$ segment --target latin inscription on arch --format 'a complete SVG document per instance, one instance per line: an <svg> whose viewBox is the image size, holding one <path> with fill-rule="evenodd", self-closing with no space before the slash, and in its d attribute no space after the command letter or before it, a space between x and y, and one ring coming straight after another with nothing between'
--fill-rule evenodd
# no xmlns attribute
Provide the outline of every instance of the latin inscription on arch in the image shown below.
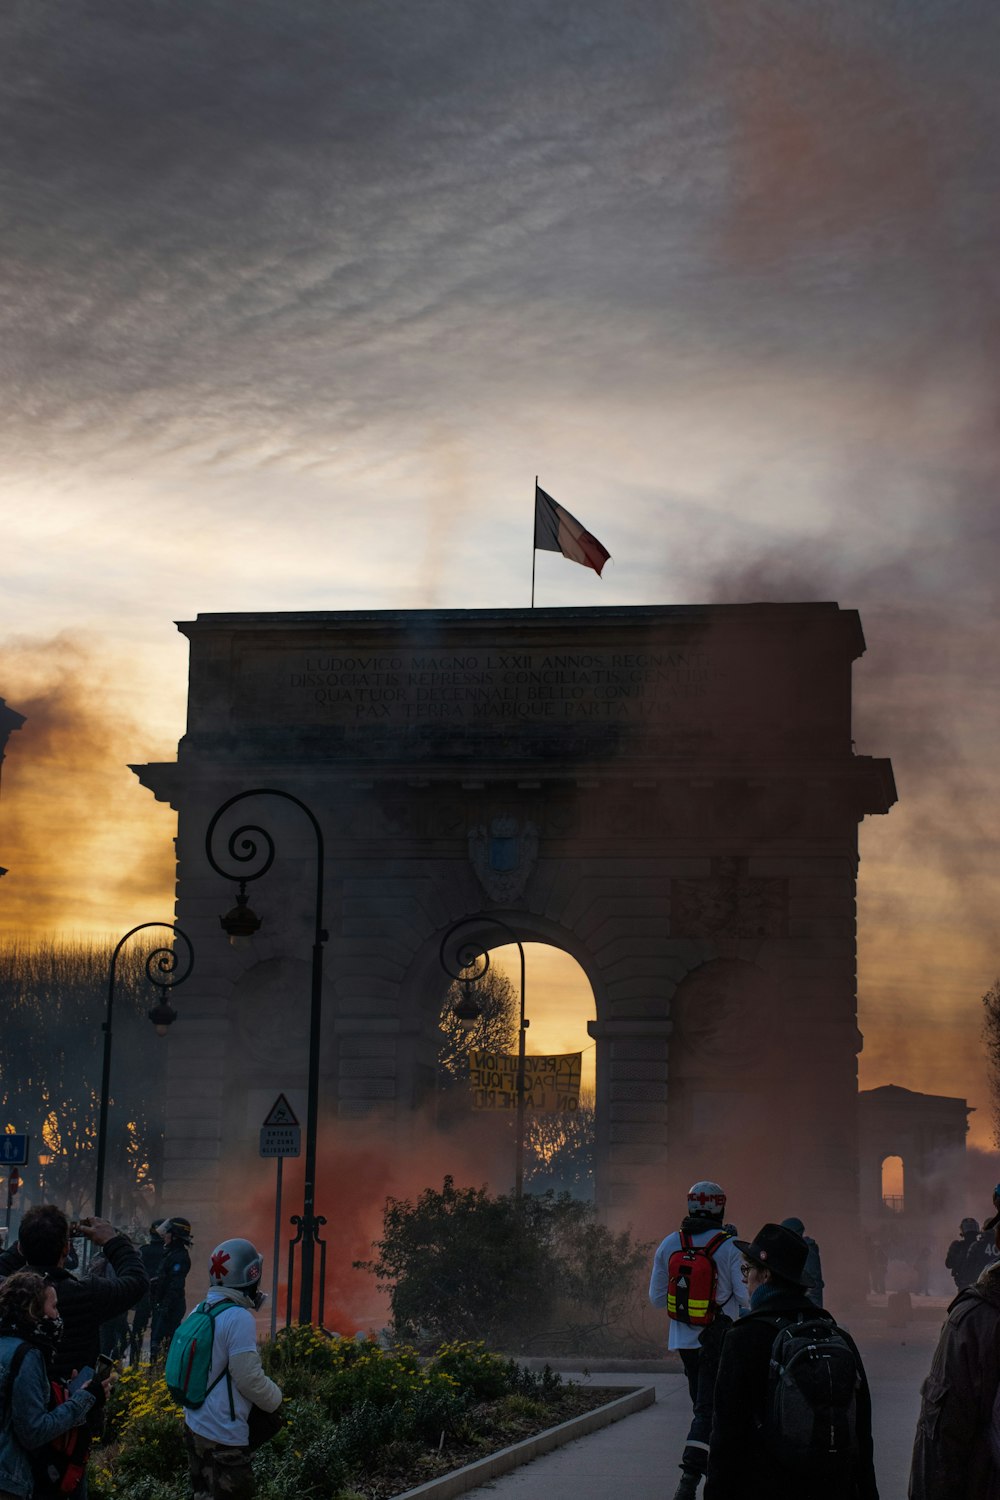
<svg viewBox="0 0 1000 1500"><path fill-rule="evenodd" d="M437 652L408 648L383 652L317 650L270 655L270 660L258 660L244 678L244 700L265 691L273 706L294 720L348 725L376 721L403 725L435 719L469 725L529 719L559 722L606 719L641 720L652 715L665 700L693 702L707 695L712 677L711 658L702 646L677 644L666 650L643 652L567 649Z"/></svg>

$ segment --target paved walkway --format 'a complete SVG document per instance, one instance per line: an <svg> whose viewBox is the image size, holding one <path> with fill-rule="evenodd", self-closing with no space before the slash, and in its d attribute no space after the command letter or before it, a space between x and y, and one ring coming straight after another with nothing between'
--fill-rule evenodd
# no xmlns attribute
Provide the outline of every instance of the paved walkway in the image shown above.
<svg viewBox="0 0 1000 1500"><path fill-rule="evenodd" d="M656 1390L656 1404L588 1437L576 1441L468 1494L470 1500L529 1500L541 1494L548 1500L669 1500L677 1475L676 1464L680 1455L690 1415L686 1384L682 1374L639 1375L619 1373L569 1377L598 1386L652 1384ZM921 1384L928 1368L939 1330L938 1322L920 1322L895 1331L875 1323L850 1325L861 1350L872 1389L876 1462L881 1500L906 1500L907 1479Z"/></svg>

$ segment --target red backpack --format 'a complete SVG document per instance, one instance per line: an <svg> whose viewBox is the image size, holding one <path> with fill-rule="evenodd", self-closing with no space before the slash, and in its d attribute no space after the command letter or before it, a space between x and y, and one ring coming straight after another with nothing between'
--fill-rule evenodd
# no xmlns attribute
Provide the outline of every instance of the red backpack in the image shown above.
<svg viewBox="0 0 1000 1500"><path fill-rule="evenodd" d="M84 1475L91 1448L91 1434L89 1422L85 1419L82 1423L61 1434L29 1454L33 1471L35 1500L62 1500L79 1487ZM3 1400L4 1414L8 1413L15 1379L31 1345L22 1341L13 1354L8 1369L8 1377ZM49 1410L61 1405L69 1395L69 1388L58 1380L50 1379Z"/></svg>
<svg viewBox="0 0 1000 1500"><path fill-rule="evenodd" d="M718 1310L715 1299L718 1275L714 1255L719 1245L730 1237L721 1231L703 1246L695 1246L689 1233L681 1230L681 1248L671 1254L668 1264L668 1285L667 1308L669 1318L689 1326L704 1326L710 1324Z"/></svg>

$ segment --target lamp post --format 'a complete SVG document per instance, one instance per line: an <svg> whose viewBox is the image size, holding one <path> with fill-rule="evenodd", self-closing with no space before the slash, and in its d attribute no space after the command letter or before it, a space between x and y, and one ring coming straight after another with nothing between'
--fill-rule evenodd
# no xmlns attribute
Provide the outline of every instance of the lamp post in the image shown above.
<svg viewBox="0 0 1000 1500"><path fill-rule="evenodd" d="M525 957L523 945L511 928L501 919L487 913L483 917L463 918L451 926L442 938L439 957L442 969L451 977L466 985L465 993L452 1009L464 1029L472 1030L481 1012L471 992L472 985L485 976L490 964L489 951L468 940L455 943L454 948L449 949L456 934L466 927L474 926L478 928L491 925L501 930L518 950L520 962L518 1061L516 1084L516 1127L515 1198L520 1201L523 1195L525 1092L525 1054L526 1032L530 1023L525 1017ZM456 968L449 963L449 950Z"/></svg>
<svg viewBox="0 0 1000 1500"><path fill-rule="evenodd" d="M176 1018L176 1014L169 1002L169 989L188 978L193 968L194 954L190 940L184 932L174 924L163 922L147 922L134 927L119 940L110 959L105 1019L102 1028L104 1035L103 1060L99 1118L94 1211L97 1217L102 1217L105 1175L112 1047L112 1017L118 958L124 946L136 933L152 928L166 929L182 940L187 950L187 965L181 973L177 972L178 959L175 948L156 947L147 955L145 962L146 977L151 984L166 992L147 1013L158 1035L163 1035Z"/></svg>
<svg viewBox="0 0 1000 1500"><path fill-rule="evenodd" d="M255 788L232 796L217 809L206 830L206 852L211 867L225 878L240 881L235 906L219 920L234 946L249 941L262 923L248 906L246 883L260 878L271 868L275 855L275 844L270 834L258 824L243 824L230 833L225 844L230 858L238 865L260 863L253 873L226 869L216 861L212 847L216 826L227 811L238 803L254 797L278 797L295 805L307 816L316 837L316 866L314 931L312 950L304 1194L303 1215L292 1217L302 1244L299 1323L311 1323L312 1315L316 1246L319 1242L319 1229L327 1220L315 1214L315 1182L318 1126L319 1058L323 969L323 946L329 936L323 925L324 842L321 828L311 809L296 796L276 788Z"/></svg>

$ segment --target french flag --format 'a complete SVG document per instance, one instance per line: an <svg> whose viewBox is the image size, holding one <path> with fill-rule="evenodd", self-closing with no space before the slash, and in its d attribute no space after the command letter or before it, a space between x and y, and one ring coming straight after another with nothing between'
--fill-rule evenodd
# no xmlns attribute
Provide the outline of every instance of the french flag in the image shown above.
<svg viewBox="0 0 1000 1500"><path fill-rule="evenodd" d="M609 559L610 555L603 545L573 516L535 483L535 526L534 549L558 552L568 559L591 568L600 576L604 565Z"/></svg>

